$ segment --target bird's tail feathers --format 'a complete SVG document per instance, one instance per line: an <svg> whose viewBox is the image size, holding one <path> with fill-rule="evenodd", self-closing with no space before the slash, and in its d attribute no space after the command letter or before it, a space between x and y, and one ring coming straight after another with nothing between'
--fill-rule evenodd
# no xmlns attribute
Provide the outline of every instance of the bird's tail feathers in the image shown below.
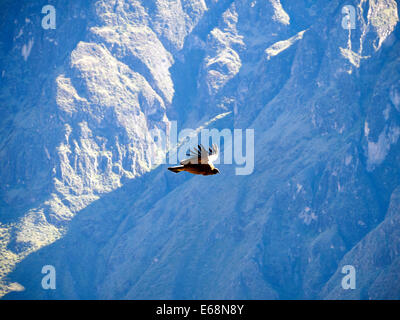
<svg viewBox="0 0 400 320"><path fill-rule="evenodd" d="M182 165L178 166L170 167L168 167L168 171L169 170L173 172L178 173L182 171L183 171L184 166Z"/></svg>

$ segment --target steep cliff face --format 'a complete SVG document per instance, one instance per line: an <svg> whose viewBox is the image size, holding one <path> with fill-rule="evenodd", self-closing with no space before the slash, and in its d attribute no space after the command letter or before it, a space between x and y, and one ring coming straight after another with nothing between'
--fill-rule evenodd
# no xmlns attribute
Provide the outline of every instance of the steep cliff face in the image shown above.
<svg viewBox="0 0 400 320"><path fill-rule="evenodd" d="M54 1L57 14L57 29L47 31L41 27L41 9L46 3L29 4L4 2L1 21L1 64L0 191L0 293L8 298L98 298L113 299L152 298L185 299L374 298L399 298L398 190L400 183L400 77L398 7L395 0L353 1L346 10L342 1L119 1L103 0L84 5ZM209 178L174 174L154 165L163 153L150 132L166 131L172 120L178 120L181 128L189 127L195 129L217 115L232 112L214 125L221 128L253 128L255 133L255 161L253 174L237 176L232 165L220 164L222 174ZM42 290L41 267L51 264L57 269L57 290ZM343 265L353 265L357 273L357 287L353 290L342 290ZM354 16L354 28L343 28L347 10Z"/></svg>

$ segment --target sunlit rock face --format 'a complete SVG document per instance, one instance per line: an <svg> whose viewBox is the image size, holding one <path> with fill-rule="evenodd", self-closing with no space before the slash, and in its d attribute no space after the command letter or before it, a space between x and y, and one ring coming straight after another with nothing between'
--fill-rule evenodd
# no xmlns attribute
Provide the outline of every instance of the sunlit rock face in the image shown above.
<svg viewBox="0 0 400 320"><path fill-rule="evenodd" d="M55 1L56 29L42 28L43 8L47 3L2 1L0 13L0 82L0 295L11 299L399 299L399 265L400 109L400 46L398 26L398 4L395 0L354 1L345 5L340 1L227 0L125 1L105 0L82 3ZM249 175L235 175L235 164L220 164L221 174L211 177L176 175L155 164L164 151L153 139L152 132L167 132L176 119L180 128L197 128L223 112L229 114L212 124L221 129L254 129L255 170ZM43 290L41 269L48 264L56 268L56 290ZM356 273L355 288L343 289L343 266L353 266Z"/></svg>

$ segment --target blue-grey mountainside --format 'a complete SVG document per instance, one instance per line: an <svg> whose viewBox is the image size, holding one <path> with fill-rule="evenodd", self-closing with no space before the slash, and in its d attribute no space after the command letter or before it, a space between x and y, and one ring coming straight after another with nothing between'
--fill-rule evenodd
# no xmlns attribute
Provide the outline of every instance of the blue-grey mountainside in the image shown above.
<svg viewBox="0 0 400 320"><path fill-rule="evenodd" d="M19 1L3 0L0 7L0 298L8 299L400 299L400 53L399 1L393 0L106 0L80 1L54 0ZM254 170L248 174L237 175L236 165L223 162L225 143L221 138L219 174L207 177L170 172L162 161L166 150L154 138L154 132L169 132L173 122L181 129L254 130ZM43 288L43 266L53 266L56 273L56 290ZM348 289L344 271L350 266L355 273L354 286Z"/></svg>

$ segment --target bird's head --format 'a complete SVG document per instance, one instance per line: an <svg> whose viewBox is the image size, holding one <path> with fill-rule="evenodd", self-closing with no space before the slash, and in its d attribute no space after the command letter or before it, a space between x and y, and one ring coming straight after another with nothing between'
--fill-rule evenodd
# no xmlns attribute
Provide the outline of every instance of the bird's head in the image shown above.
<svg viewBox="0 0 400 320"><path fill-rule="evenodd" d="M221 172L216 168L215 167L212 171L213 174L217 174Z"/></svg>

